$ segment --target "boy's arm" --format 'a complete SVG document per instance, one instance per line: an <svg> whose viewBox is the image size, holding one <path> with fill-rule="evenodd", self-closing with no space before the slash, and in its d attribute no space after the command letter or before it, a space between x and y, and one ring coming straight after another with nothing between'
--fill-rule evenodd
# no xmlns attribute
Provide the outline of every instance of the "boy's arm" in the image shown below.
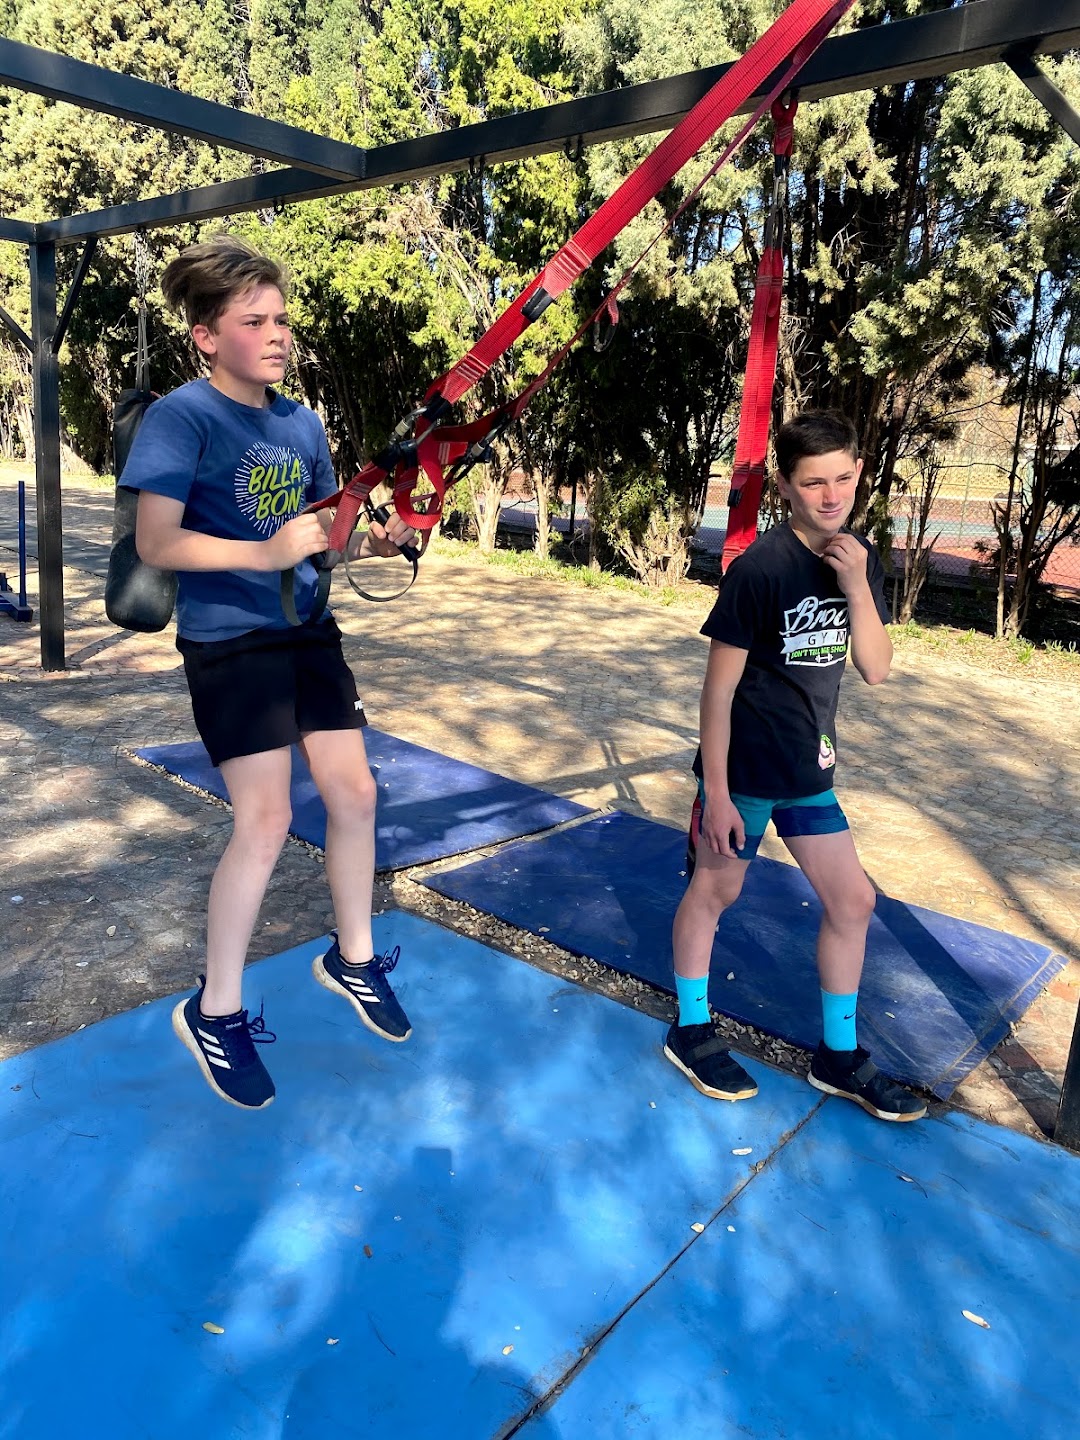
<svg viewBox="0 0 1080 1440"><path fill-rule="evenodd" d="M325 548L324 531L317 514L302 514L289 521L265 541L230 540L183 528L184 502L143 489L139 494L136 524L136 549L143 563L174 571L226 571L239 570L268 571L285 570Z"/></svg>
<svg viewBox="0 0 1080 1440"><path fill-rule="evenodd" d="M734 859L736 850L745 844L744 821L730 798L728 779L728 756L730 744L732 699L745 668L748 651L712 640L700 705L700 744L706 804L701 823L701 835L713 852Z"/></svg>
<svg viewBox="0 0 1080 1440"><path fill-rule="evenodd" d="M869 552L854 535L840 533L831 540L822 554L822 560L837 572L838 583L848 602L851 657L853 663L865 682L871 685L881 684L890 674L893 651L892 643L880 617L868 577Z"/></svg>

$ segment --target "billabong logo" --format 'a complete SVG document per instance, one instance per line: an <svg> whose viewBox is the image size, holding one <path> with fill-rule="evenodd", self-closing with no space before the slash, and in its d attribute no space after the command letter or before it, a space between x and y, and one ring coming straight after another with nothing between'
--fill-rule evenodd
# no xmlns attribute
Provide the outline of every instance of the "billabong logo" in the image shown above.
<svg viewBox="0 0 1080 1440"><path fill-rule="evenodd" d="M234 492L238 508L258 532L268 537L303 510L305 495L311 481L307 467L301 458L289 448L258 443L246 451L235 473Z"/></svg>

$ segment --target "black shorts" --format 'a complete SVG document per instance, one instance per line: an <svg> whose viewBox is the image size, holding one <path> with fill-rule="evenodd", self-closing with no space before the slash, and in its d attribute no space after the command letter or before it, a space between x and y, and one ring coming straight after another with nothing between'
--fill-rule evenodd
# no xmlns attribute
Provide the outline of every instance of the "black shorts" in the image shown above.
<svg viewBox="0 0 1080 1440"><path fill-rule="evenodd" d="M223 641L199 642L178 636L177 647L183 657L196 727L215 766L232 759L282 748L315 731L354 729L368 724L352 676L341 651L341 632L332 618L313 626L255 631Z"/></svg>

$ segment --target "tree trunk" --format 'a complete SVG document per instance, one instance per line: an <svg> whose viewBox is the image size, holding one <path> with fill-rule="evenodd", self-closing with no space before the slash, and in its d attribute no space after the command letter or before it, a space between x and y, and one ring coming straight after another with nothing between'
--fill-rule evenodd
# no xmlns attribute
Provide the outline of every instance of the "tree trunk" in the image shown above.
<svg viewBox="0 0 1080 1440"><path fill-rule="evenodd" d="M1019 398L1013 452L1010 468L1006 503L1003 511L995 511L995 527L998 531L999 545L998 583L996 602L995 633L997 639L1005 638L1006 630L1006 601L1008 565L1010 555L1013 507L1019 470L1021 448L1034 366L1035 348L1043 276L1041 272L1036 278L1033 289L1031 318L1028 339L1028 353L1025 361L1023 385Z"/></svg>
<svg viewBox="0 0 1080 1440"><path fill-rule="evenodd" d="M481 478L475 483L471 497L475 525L480 553L487 556L495 551L500 512L500 503L505 487L505 474L501 466L490 464L482 467Z"/></svg>
<svg viewBox="0 0 1080 1440"><path fill-rule="evenodd" d="M534 539L534 550L541 559L547 560L550 556L550 505L551 493L546 475L540 474L533 477L534 490L536 501L536 529Z"/></svg>

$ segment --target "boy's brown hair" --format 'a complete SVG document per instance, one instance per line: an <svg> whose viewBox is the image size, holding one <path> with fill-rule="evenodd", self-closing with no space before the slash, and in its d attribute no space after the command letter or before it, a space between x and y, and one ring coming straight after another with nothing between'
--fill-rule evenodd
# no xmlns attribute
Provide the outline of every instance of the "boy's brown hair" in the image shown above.
<svg viewBox="0 0 1080 1440"><path fill-rule="evenodd" d="M244 240L227 234L219 234L204 242L189 246L168 265L162 275L161 286L166 303L183 316L189 329L203 324L211 331L232 300L262 286L275 286L287 299L288 279L282 267Z"/></svg>
<svg viewBox="0 0 1080 1440"><path fill-rule="evenodd" d="M808 410L799 414L783 425L776 437L775 446L777 468L785 480L789 480L799 460L845 450L854 461L859 458L859 437L854 425L843 413L833 410Z"/></svg>

